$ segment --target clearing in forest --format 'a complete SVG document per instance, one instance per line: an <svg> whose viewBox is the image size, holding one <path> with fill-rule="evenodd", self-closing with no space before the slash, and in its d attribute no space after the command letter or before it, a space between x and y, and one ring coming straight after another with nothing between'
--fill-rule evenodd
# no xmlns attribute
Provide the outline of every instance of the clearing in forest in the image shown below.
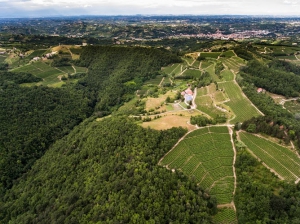
<svg viewBox="0 0 300 224"><path fill-rule="evenodd" d="M208 191L217 198L218 204L225 204L233 202L234 182L233 164L234 154L233 147L228 129L227 127L222 126L220 127L214 126L212 127L207 127L196 130L190 133L181 141L168 153L165 156L159 163L169 169L180 170L185 174L193 179L204 189Z"/></svg>

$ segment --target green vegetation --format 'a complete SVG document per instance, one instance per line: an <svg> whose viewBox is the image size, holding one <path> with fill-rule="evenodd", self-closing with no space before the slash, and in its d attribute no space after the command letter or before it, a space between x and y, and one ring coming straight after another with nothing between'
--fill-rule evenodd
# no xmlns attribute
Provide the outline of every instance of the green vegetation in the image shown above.
<svg viewBox="0 0 300 224"><path fill-rule="evenodd" d="M221 52L201 52L199 57L202 58L215 58L216 59L220 56Z"/></svg>
<svg viewBox="0 0 300 224"><path fill-rule="evenodd" d="M227 95L230 100L231 101L224 103L229 106L235 115L235 116L231 121L231 123L234 123L243 121L249 119L254 116L258 116L260 114L259 113L247 98L244 97L240 88L235 82L231 81L227 82L217 84Z"/></svg>
<svg viewBox="0 0 300 224"><path fill-rule="evenodd" d="M229 224L227 223L233 224L237 223L237 219L236 214L234 210L229 208L225 208L223 209L219 209L217 214L213 217L213 221L216 223L221 224Z"/></svg>
<svg viewBox="0 0 300 224"><path fill-rule="evenodd" d="M69 135L58 141L47 152L32 168L28 173L19 180L0 202L1 209L0 220L5 223L11 222L18 223L46 223L50 222L65 223L105 222L144 223L150 222L164 223L174 221L178 223L211 223L210 215L216 209L212 201L196 184L179 172L173 173L164 168L157 165L158 159L165 154L186 130L173 128L166 131L157 131L140 127L126 117L105 119L99 122L89 119L73 130Z"/></svg>
<svg viewBox="0 0 300 224"><path fill-rule="evenodd" d="M161 160L160 164L165 166L169 169L182 170L182 172L193 179L202 187L208 191L212 195L216 197L218 204L230 203L233 199L232 193L234 188L233 183L234 182L232 165L233 163L233 151L227 127L209 127L196 130L187 135L184 139Z"/></svg>
<svg viewBox="0 0 300 224"><path fill-rule="evenodd" d="M237 211L238 223L257 223L261 222L268 223L297 223L300 219L300 215L297 203L300 198L299 189L299 184L288 184L285 182L278 180L278 178L260 163L246 151L243 149L239 149L235 166L236 166L237 180L237 190L234 198Z"/></svg>
<svg viewBox="0 0 300 224"><path fill-rule="evenodd" d="M269 167L277 173L283 178L288 181L294 182L299 179L300 175L300 160L295 152L290 151L290 150L275 143L248 133L243 132L239 134L241 139L245 144L250 151L252 152Z"/></svg>
<svg viewBox="0 0 300 224"><path fill-rule="evenodd" d="M1 103L0 112L0 125L1 123L0 134L1 138L0 151L2 156L0 164L0 174L1 178L0 187L0 192L11 187L14 180L24 173L27 172L36 159L40 158L50 145L55 141L68 133L75 126L92 114L88 99L84 99L80 91L74 91L70 89L56 89L44 87L22 88L16 84L40 81L39 78L27 74L9 73L0 73L0 87L0 99Z"/></svg>
<svg viewBox="0 0 300 224"><path fill-rule="evenodd" d="M243 73L241 74L247 83L248 82L254 83L255 86L263 88L271 92L289 97L298 96L300 91L300 79L299 75L294 74L293 72L299 73L300 69L293 65L288 67L283 65L279 61L279 65L275 65L276 62L274 61L270 64L271 68L267 67L267 66L256 61L250 61L247 66L242 69ZM272 68L277 67L277 70ZM292 66L295 68L293 70ZM278 68L281 70L279 72Z"/></svg>

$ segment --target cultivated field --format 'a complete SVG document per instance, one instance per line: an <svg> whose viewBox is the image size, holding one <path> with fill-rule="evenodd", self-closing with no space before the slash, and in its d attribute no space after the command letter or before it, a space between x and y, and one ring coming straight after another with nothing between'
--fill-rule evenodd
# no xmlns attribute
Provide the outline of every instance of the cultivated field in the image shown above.
<svg viewBox="0 0 300 224"><path fill-rule="evenodd" d="M253 116L257 116L260 115L256 108L252 105L250 101L243 95L241 90L237 84L233 81L229 81L231 82L218 83L219 88L224 90L230 101L225 103L225 104L229 106L235 115L235 116L231 121L231 123L235 124L237 122L241 122L249 119L253 117Z"/></svg>
<svg viewBox="0 0 300 224"><path fill-rule="evenodd" d="M224 209L219 209L217 214L213 217L213 221L216 223L221 224L234 224L238 223L237 220L236 214L234 210L230 208L222 208Z"/></svg>
<svg viewBox="0 0 300 224"><path fill-rule="evenodd" d="M224 110L219 109L222 107L217 108L215 105L224 101L228 99L227 98L222 91L218 91L216 90L216 86L213 82L211 85L197 89L197 96L195 100L196 106L197 104L197 109L207 114L211 117L214 118L221 114L223 116L228 113ZM219 105L223 107L225 106L223 105Z"/></svg>
<svg viewBox="0 0 300 224"><path fill-rule="evenodd" d="M11 70L14 72L28 72L34 75L43 79L43 85L47 85L50 86L54 85L54 87L58 87L57 86L56 84L61 82L59 78L59 76L65 75L67 74L65 71L52 67L47 64L43 62L36 62Z"/></svg>
<svg viewBox="0 0 300 224"><path fill-rule="evenodd" d="M214 58L216 59L220 56L221 52L201 52L200 55L200 57L204 57L207 58L205 57Z"/></svg>
<svg viewBox="0 0 300 224"><path fill-rule="evenodd" d="M187 175L195 180L200 186L209 191L211 195L215 195L218 201L218 204L223 204L230 203L233 199L234 183L233 166L233 159L234 153L227 127L218 127L208 127L196 130L187 135L187 136L160 161L160 165L166 166L169 169L176 169L180 170Z"/></svg>
<svg viewBox="0 0 300 224"><path fill-rule="evenodd" d="M299 181L300 175L300 159L296 153L287 148L265 139L245 132L238 133L240 138L245 144L249 150L270 168L274 170L280 177L288 181L294 182Z"/></svg>

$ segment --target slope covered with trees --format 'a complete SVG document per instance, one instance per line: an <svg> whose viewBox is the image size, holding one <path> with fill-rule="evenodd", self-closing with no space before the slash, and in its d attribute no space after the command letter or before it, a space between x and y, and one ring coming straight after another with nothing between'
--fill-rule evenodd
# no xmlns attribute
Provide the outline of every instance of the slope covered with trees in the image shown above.
<svg viewBox="0 0 300 224"><path fill-rule="evenodd" d="M67 136L55 143L39 161L33 166L32 170L22 177L7 193L0 203L0 220L5 223L9 222L14 223L94 223L98 222L113 223L144 223L148 222L165 223L210 223L210 216L216 209L215 205L208 195L203 192L197 185L181 173L170 171L157 165L158 161L175 143L186 131L181 128L174 128L164 131L158 131L142 128L126 117L108 118L98 122L91 119L87 120L77 127Z"/></svg>
<svg viewBox="0 0 300 224"><path fill-rule="evenodd" d="M172 63L181 62L180 58L163 49L159 49L135 47L117 47L95 46L89 46L84 49L80 59L77 63L78 65L88 67L89 71L87 77L79 81L77 88L83 89L88 93L89 97L95 100L96 104L95 112L96 110L100 116L111 112L114 108L131 99L135 91L140 88L143 82L158 75L161 67Z"/></svg>
<svg viewBox="0 0 300 224"><path fill-rule="evenodd" d="M4 72L0 74L0 100L1 104L0 111L0 152L1 156L0 165L0 179L1 177L0 187L1 191L12 186L12 181L28 170L37 158L41 157L45 151L53 142L69 132L72 128L91 114L91 109L88 104L88 100L83 98L80 91L75 92L70 89L56 89L45 87L21 88L18 84L25 82L39 81L39 79L29 74L20 74Z"/></svg>

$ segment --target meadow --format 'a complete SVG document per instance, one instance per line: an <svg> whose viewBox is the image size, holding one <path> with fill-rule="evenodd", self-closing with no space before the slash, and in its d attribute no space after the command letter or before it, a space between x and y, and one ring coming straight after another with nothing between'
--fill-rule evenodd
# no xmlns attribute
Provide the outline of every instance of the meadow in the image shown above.
<svg viewBox="0 0 300 224"><path fill-rule="evenodd" d="M204 189L208 191L217 198L219 204L231 203L233 199L234 183L233 170L232 166L234 153L227 127L215 127L208 127L199 129L194 131L189 134L174 148L160 161L160 165L166 166L169 169L180 170L188 176L192 178Z"/></svg>
<svg viewBox="0 0 300 224"><path fill-rule="evenodd" d="M287 148L280 145L276 143L249 133L241 132L239 134L240 138L251 152L256 156L269 167L277 173L284 179L288 181L293 182L299 180L300 176L300 159L296 153Z"/></svg>

